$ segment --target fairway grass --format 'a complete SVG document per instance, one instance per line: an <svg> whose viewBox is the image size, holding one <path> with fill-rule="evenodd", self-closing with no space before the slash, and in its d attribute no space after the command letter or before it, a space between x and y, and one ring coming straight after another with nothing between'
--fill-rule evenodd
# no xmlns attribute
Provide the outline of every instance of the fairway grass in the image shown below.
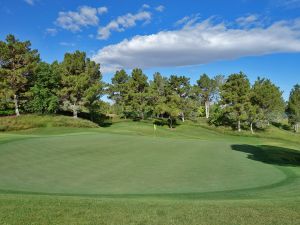
<svg viewBox="0 0 300 225"><path fill-rule="evenodd" d="M0 224L137 224L201 224L206 225L223 224L234 225L265 224L292 225L300 224L300 146L297 142L263 138L226 135L200 127L183 125L173 130L160 126L155 133L151 124L146 123L120 122L106 128L43 128L14 133L0 133Z"/></svg>

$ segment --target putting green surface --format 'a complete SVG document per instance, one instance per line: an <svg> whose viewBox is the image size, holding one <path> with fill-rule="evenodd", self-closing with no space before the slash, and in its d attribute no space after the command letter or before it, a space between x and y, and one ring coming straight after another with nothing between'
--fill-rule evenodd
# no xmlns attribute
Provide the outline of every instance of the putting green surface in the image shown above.
<svg viewBox="0 0 300 225"><path fill-rule="evenodd" d="M12 141L1 144L0 157L0 190L29 192L80 194L151 194L174 193L196 193L248 189L271 185L281 182L287 178L285 173L276 167L262 162L248 159L246 153L232 150L233 142L221 140L199 140L151 137L98 133L91 132L66 135L58 135L35 137Z"/></svg>
<svg viewBox="0 0 300 225"><path fill-rule="evenodd" d="M182 125L173 130L159 126L154 134L152 123L121 122L106 128L88 129L60 128L46 128L8 133L0 133L0 224L11 225L41 225L68 225L123 224L140 225L165 224L182 225L296 225L300 224L300 143L274 138L263 138L227 135L197 126ZM289 135L280 130L280 138L284 135Z"/></svg>

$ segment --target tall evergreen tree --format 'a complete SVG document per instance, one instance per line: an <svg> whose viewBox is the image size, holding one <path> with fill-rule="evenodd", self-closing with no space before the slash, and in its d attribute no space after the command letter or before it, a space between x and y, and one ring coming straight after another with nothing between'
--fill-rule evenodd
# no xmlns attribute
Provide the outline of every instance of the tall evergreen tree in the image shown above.
<svg viewBox="0 0 300 225"><path fill-rule="evenodd" d="M298 84L294 86L290 93L288 104L286 112L287 112L289 120L290 123L294 126L295 132L297 132L299 131L300 115L300 85Z"/></svg>
<svg viewBox="0 0 300 225"><path fill-rule="evenodd" d="M153 114L155 114L157 118L158 117L164 113L165 113L166 107L166 90L167 82L168 82L167 78L163 77L160 73L156 72L153 76L153 80L150 84L150 88L149 93L150 97L150 101L149 103L152 108Z"/></svg>
<svg viewBox="0 0 300 225"><path fill-rule="evenodd" d="M132 72L129 82L129 90L128 97L127 102L128 100L128 105L133 113L139 117L143 119L145 118L145 114L147 110L149 97L148 94L148 90L149 84L146 76L141 69L137 68L134 68Z"/></svg>
<svg viewBox="0 0 300 225"><path fill-rule="evenodd" d="M125 118L126 117L126 113L124 113L126 108L126 101L129 90L129 82L128 82L130 77L128 75L125 70L119 70L121 71L117 71L112 79L111 85L109 87L109 98L113 100L118 112L116 113L121 114L125 114Z"/></svg>
<svg viewBox="0 0 300 225"><path fill-rule="evenodd" d="M102 76L100 72L100 65L89 59L84 52L77 51L74 53L66 53L63 61L61 65L61 83L62 87L59 94L63 103L63 108L67 110L71 110L73 113L73 117L77 118L77 113L83 110L90 111L93 107L93 103L99 99L103 91L103 84L101 80Z"/></svg>
<svg viewBox="0 0 300 225"><path fill-rule="evenodd" d="M217 90L217 84L216 80L209 78L208 75L204 74L200 76L199 80L197 80L196 90L200 96L202 102L204 102L205 108L205 112L206 118L209 118L210 106L210 105Z"/></svg>
<svg viewBox="0 0 300 225"><path fill-rule="evenodd" d="M180 76L172 75L169 79L169 89L172 93L172 94L178 96L180 101L176 104L178 104L178 109L180 109L180 115L183 122L184 122L186 113L189 109L188 99L190 95L191 91L190 79L184 76Z"/></svg>
<svg viewBox="0 0 300 225"><path fill-rule="evenodd" d="M233 74L229 76L222 88L221 96L222 100L221 102L224 106L225 114L228 118L236 124L239 132L241 131L241 122L246 120L248 115L247 114L247 108L249 104L250 92L250 83L248 79L244 73L240 72L239 74Z"/></svg>
<svg viewBox="0 0 300 225"><path fill-rule="evenodd" d="M280 88L275 85L268 79L264 79L258 78L255 82L253 86L253 94L251 98L252 103L257 106L261 109L264 116L264 118L268 123L272 121L274 117L278 116L277 115L281 116L284 112L285 104L282 95L282 91L280 91Z"/></svg>
<svg viewBox="0 0 300 225"><path fill-rule="evenodd" d="M16 116L19 116L19 99L29 88L36 66L40 59L39 55L37 50L32 50L30 41L21 42L12 35L8 35L6 38L6 41L0 41L0 84L1 90L4 94L5 98L11 99L14 103Z"/></svg>

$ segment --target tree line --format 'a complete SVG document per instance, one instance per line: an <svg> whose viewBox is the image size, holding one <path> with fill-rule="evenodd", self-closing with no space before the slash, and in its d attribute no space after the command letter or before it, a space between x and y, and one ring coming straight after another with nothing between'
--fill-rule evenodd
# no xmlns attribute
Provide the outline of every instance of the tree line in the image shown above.
<svg viewBox="0 0 300 225"><path fill-rule="evenodd" d="M271 123L287 117L297 133L299 129L300 117L300 85L295 85L290 94L288 102L284 101L281 90L270 79L258 78L252 86L244 72L232 74L227 77L219 75L212 78L205 74L201 75L195 84L191 84L189 77L174 75L166 77L157 72L150 81L140 68L132 69L131 75L124 70L120 70L115 73L109 85L102 81L102 75L100 71L100 65L89 59L84 52L77 51L73 53L66 53L62 62L55 61L51 64L41 61L38 51L31 49L30 41L20 41L12 35L8 35L5 41L0 41L0 111L3 115L13 109L16 116L20 116L20 110L27 113L37 113L46 114L66 112L72 113L75 119L82 112L88 113L91 117L106 113L116 114L123 118L140 119L154 118L159 122L166 121L171 129L179 118L183 123L187 119L195 121L199 118L206 117L209 123L218 126L230 126L237 130L248 129L252 132L256 129L264 128ZM102 95L107 95L112 102L111 104L101 101Z"/></svg>

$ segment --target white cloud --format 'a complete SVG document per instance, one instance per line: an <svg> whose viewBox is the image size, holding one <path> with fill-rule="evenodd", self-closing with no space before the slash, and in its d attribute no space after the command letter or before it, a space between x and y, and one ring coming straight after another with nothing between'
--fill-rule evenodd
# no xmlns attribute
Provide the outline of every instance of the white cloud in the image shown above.
<svg viewBox="0 0 300 225"><path fill-rule="evenodd" d="M257 15L247 15L249 16L240 17L236 19L236 21L239 25L244 26L246 26L257 22L259 18Z"/></svg>
<svg viewBox="0 0 300 225"><path fill-rule="evenodd" d="M277 0L278 6L282 6L288 9L300 8L300 0Z"/></svg>
<svg viewBox="0 0 300 225"><path fill-rule="evenodd" d="M106 7L100 7L99 9L98 7L98 12L100 15L104 14L108 12L108 8Z"/></svg>
<svg viewBox="0 0 300 225"><path fill-rule="evenodd" d="M147 4L143 4L142 7L144 9L149 9L150 7L151 6Z"/></svg>
<svg viewBox="0 0 300 225"><path fill-rule="evenodd" d="M104 27L100 27L98 31L98 39L104 40L109 38L111 34L112 31L123 32L125 29L136 26L136 22L138 21L142 21L149 22L151 19L151 13L146 11L142 11L135 14L128 13L128 14L121 16L120 15L117 19L113 20L105 26Z"/></svg>
<svg viewBox="0 0 300 225"><path fill-rule="evenodd" d="M56 21L56 25L64 29L74 32L80 31L82 27L93 26L94 26L98 25L99 21L98 14L102 14L108 11L106 7L97 8L93 8L88 6L80 6L77 11L59 12L59 15Z"/></svg>
<svg viewBox="0 0 300 225"><path fill-rule="evenodd" d="M160 5L154 9L159 12L163 12L165 8L163 5Z"/></svg>
<svg viewBox="0 0 300 225"><path fill-rule="evenodd" d="M34 5L35 4L35 0L24 0L27 4L32 5Z"/></svg>
<svg viewBox="0 0 300 225"><path fill-rule="evenodd" d="M191 26L197 22L197 20L198 22L200 18L200 14L194 14L196 15L186 16L181 19L177 21L176 21L174 25L177 26Z"/></svg>
<svg viewBox="0 0 300 225"><path fill-rule="evenodd" d="M156 34L141 36L136 36L129 40L126 39L117 44L107 46L101 49L92 57L96 62L101 63L103 72L113 71L120 68L131 69L135 67L147 68L156 67L167 67L195 65L205 64L219 60L225 60L234 59L246 56L255 56L283 52L300 52L300 19L291 21L279 21L264 27L238 28L234 28L223 23L213 23L210 19L190 25L177 30L163 31Z"/></svg>
<svg viewBox="0 0 300 225"><path fill-rule="evenodd" d="M46 30L46 34L50 35L51 36L55 36L57 33L58 32L57 29L53 28L47 28Z"/></svg>
<svg viewBox="0 0 300 225"><path fill-rule="evenodd" d="M238 18L235 20L237 24L238 25L242 27L260 26L264 26L266 21L265 20L267 19L259 17L258 15L253 14L251 15L243 16Z"/></svg>

